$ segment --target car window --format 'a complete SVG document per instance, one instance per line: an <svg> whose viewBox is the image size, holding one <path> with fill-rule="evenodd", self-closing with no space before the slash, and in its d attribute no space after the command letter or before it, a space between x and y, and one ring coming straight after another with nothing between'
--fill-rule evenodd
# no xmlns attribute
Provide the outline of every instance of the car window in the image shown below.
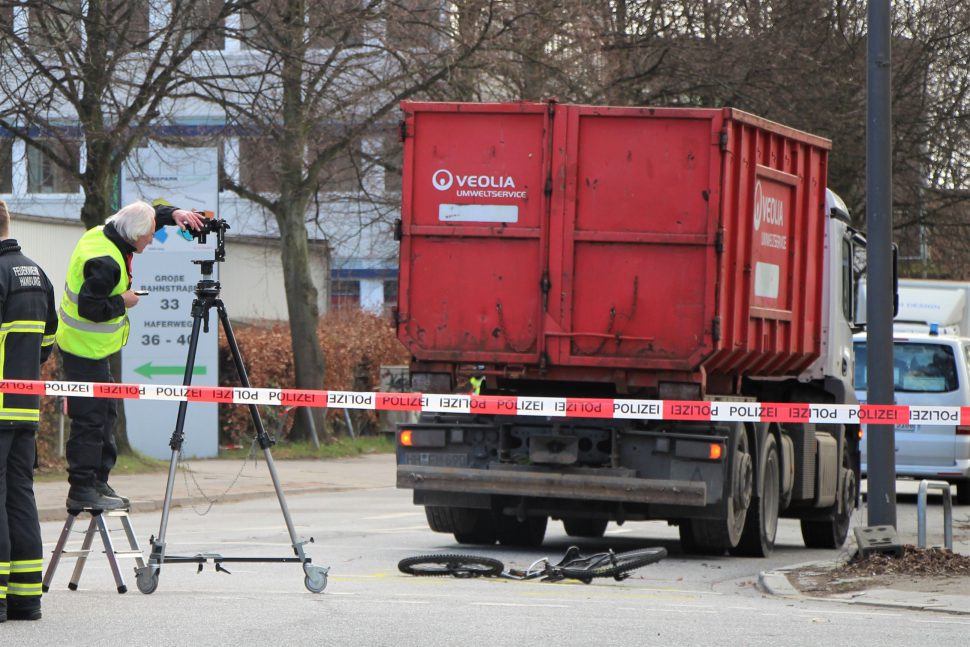
<svg viewBox="0 0 970 647"><path fill-rule="evenodd" d="M958 386L957 380L956 359L951 346L932 343L895 342L893 346L893 377L894 389L899 392L928 393L939 393L955 391ZM855 342L856 368L854 378L855 389L867 390L866 342Z"/></svg>

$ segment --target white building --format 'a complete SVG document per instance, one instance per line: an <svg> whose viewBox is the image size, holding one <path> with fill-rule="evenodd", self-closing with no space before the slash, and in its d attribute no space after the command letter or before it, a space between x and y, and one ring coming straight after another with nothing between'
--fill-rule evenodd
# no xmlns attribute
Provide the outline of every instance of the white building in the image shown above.
<svg viewBox="0 0 970 647"><path fill-rule="evenodd" d="M397 245L391 237L400 180L378 165L360 161L398 152L392 116L385 132L372 132L354 143L346 159L334 161L330 180L314 202L313 213L307 213L307 231L313 244L313 279L321 297L321 313L333 305L355 304L379 312L396 303ZM69 248L80 234L79 212L84 198L79 182L33 147L0 129L0 198L6 201L12 213L22 215L14 226L14 236L22 240L26 251L45 267L59 290ZM230 251L222 277L228 305L232 299L234 317L286 319L279 258L275 221L259 207L219 185L216 213L232 225L227 238ZM257 139L227 135L226 118L213 105L197 100L183 100L166 107L159 135L180 137L182 145L197 139L200 146L218 146L222 169L227 177L268 192L275 174L261 155ZM221 34L209 44L210 49L196 54L188 66L220 60L230 69L252 66L255 54L239 41ZM145 29L159 28L171 7L168 0L135 0L130 4L141 6ZM16 30L32 30L34 24L29 3L4 9L6 23ZM78 0L53 0L45 6L62 5L69 11L79 11L86 5ZM247 19L234 13L226 22L229 35ZM79 160L84 164L84 141L76 141ZM218 0L206 0L209 9L223 4Z"/></svg>

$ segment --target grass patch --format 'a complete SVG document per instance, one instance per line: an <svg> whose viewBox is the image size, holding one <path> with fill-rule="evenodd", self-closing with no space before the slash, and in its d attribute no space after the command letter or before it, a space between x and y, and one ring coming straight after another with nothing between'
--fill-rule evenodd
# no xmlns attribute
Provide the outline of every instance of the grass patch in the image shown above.
<svg viewBox="0 0 970 647"><path fill-rule="evenodd" d="M170 464L168 460L154 459L135 451L131 454L125 454L119 455L115 466L112 470L111 474L130 474L153 473L166 470ZM64 459L58 458L54 465L37 470L34 475L36 481L48 482L62 479L67 481L67 465Z"/></svg>
<svg viewBox="0 0 970 647"><path fill-rule="evenodd" d="M133 450L133 454L123 454L119 455L116 463L110 474L116 475L121 474L130 474L149 473L161 471L167 469L171 461L152 458Z"/></svg>
<svg viewBox="0 0 970 647"><path fill-rule="evenodd" d="M349 457L367 454L386 453L391 453L396 449L392 434L382 434L375 436L365 436L354 439L341 437L328 444L322 444L318 450L309 442L294 442L280 441L271 448L274 459L328 459ZM250 453L250 446L245 446L237 449L220 449L219 457L229 459L243 459ZM256 451L261 453L257 445Z"/></svg>

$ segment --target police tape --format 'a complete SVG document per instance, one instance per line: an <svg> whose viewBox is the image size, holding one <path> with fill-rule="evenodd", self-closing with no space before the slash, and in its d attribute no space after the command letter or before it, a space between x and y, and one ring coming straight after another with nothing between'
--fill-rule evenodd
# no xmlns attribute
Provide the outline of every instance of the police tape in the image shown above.
<svg viewBox="0 0 970 647"><path fill-rule="evenodd" d="M233 404L443 413L461 413L584 418L695 421L802 423L970 425L970 407L882 405L867 404L855 405L792 403L764 403L737 401L693 401L444 394L364 392L287 389L80 382L28 380L1 380L0 392L17 394Z"/></svg>

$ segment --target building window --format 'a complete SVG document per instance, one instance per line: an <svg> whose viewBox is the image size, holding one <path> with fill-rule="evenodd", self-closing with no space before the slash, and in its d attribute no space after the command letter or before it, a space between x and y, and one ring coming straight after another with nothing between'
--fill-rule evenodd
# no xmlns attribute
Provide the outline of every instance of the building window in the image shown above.
<svg viewBox="0 0 970 647"><path fill-rule="evenodd" d="M27 152L28 192L40 194L63 193L77 193L80 189L80 185L77 175L66 170L55 162L38 148L28 144ZM73 161L77 169L80 145L76 142L68 142L49 139L44 140L44 144L51 147L60 158Z"/></svg>
<svg viewBox="0 0 970 647"><path fill-rule="evenodd" d="M336 47L352 47L361 43L366 13L360 0L331 0L330 2L308 3L307 24L307 37L310 48L317 49L330 49Z"/></svg>
<svg viewBox="0 0 970 647"><path fill-rule="evenodd" d="M200 36L205 29L211 27L202 39L199 49L206 50L222 50L225 46L225 19L216 22L218 17L224 6L224 0L198 0L189 6L191 28L185 34L184 38L186 45Z"/></svg>
<svg viewBox="0 0 970 647"><path fill-rule="evenodd" d="M0 138L0 193L8 194L12 192L12 177L13 173L12 156L12 152L13 140L9 138Z"/></svg>
<svg viewBox="0 0 970 647"><path fill-rule="evenodd" d="M401 171L403 163L403 146L400 137L395 127L395 131L391 134L386 134L382 140L382 149L383 147L382 159L384 163L384 192L391 194L400 194L402 187L402 178Z"/></svg>
<svg viewBox="0 0 970 647"><path fill-rule="evenodd" d="M323 165L319 176L320 180L320 190L326 192L353 192L359 190L361 181L362 148L360 139L354 139L345 148L339 151ZM324 146L329 142L323 141L320 147Z"/></svg>
<svg viewBox="0 0 970 647"><path fill-rule="evenodd" d="M330 300L331 306L335 308L358 308L360 305L360 282L357 280L331 280Z"/></svg>
<svg viewBox="0 0 970 647"><path fill-rule="evenodd" d="M241 185L249 190L261 193L278 193L280 189L279 166L279 159L276 147L270 139L265 137L240 137L239 142L239 177Z"/></svg>
<svg viewBox="0 0 970 647"><path fill-rule="evenodd" d="M387 47L391 49L429 49L434 44L436 32L441 28L442 22L441 4L439 0L399 0L385 4L386 41Z"/></svg>
<svg viewBox="0 0 970 647"><path fill-rule="evenodd" d="M307 11L304 23L304 38L309 49L332 49L335 45L345 47L359 44L362 38L366 12L360 0L329 0L325 2L307 3ZM244 49L278 51L282 45L279 31L283 24L281 13L284 9L279 3L271 0L256 0L255 4L240 13L240 40Z"/></svg>
<svg viewBox="0 0 970 647"><path fill-rule="evenodd" d="M386 316L390 316L394 308L397 307L398 301L398 282L395 278L394 280L385 280L383 284L383 311Z"/></svg>
<svg viewBox="0 0 970 647"><path fill-rule="evenodd" d="M32 3L28 9L29 42L34 50L47 52L60 51L72 54L81 47L80 29L81 17L81 0L51 0L41 3Z"/></svg>

